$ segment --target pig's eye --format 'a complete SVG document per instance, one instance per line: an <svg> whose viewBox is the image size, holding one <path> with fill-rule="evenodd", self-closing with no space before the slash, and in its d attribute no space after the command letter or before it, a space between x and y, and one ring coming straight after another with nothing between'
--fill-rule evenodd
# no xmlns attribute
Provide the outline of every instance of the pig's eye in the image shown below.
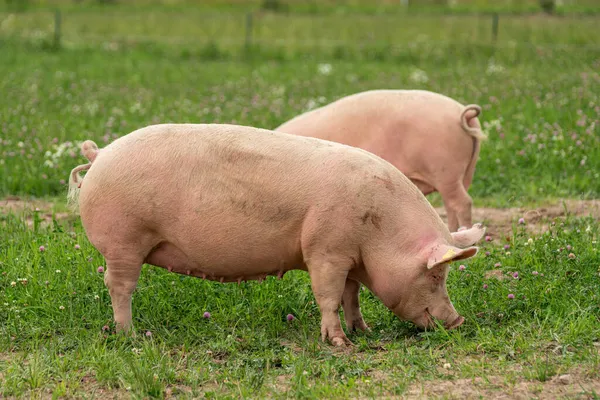
<svg viewBox="0 0 600 400"><path fill-rule="evenodd" d="M438 291L437 290L442 282L442 278L440 275L434 274L429 277L431 277L430 282L430 288L432 292Z"/></svg>

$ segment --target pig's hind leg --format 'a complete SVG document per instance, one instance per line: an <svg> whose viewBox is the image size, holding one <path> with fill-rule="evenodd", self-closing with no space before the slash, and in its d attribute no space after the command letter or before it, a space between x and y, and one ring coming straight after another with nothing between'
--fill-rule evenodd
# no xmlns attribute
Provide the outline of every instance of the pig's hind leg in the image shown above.
<svg viewBox="0 0 600 400"><path fill-rule="evenodd" d="M471 228L472 224L471 218L472 200L465 188L461 180L440 185L437 189L442 197L447 214L448 220L448 227L451 232L456 232L461 227Z"/></svg>
<svg viewBox="0 0 600 400"><path fill-rule="evenodd" d="M140 275L143 259L137 259L133 257L125 258L106 258L106 264L107 266L104 278L105 284L109 290L114 313L114 317L118 331L124 330L129 332L132 322L132 294L137 284Z"/></svg>
<svg viewBox="0 0 600 400"><path fill-rule="evenodd" d="M137 231L128 231L128 224L124 223L120 226L114 225L103 231L99 230L88 230L89 239L105 258L106 264L106 270L104 276L104 282L109 291L116 324L117 331L130 331L132 324L132 294L137 284L145 257L152 247L153 238L146 233Z"/></svg>
<svg viewBox="0 0 600 400"><path fill-rule="evenodd" d="M124 210L124 206L109 202L101 202L92 205L85 203L81 210L81 218L89 240L104 257L106 262L106 270L104 274L104 282L109 291L114 314L114 318L118 331L129 331L132 324L132 294L137 284L144 260L159 240L154 232L143 225L143 221L137 218L132 210Z"/></svg>
<svg viewBox="0 0 600 400"><path fill-rule="evenodd" d="M363 318L363 317L360 311L359 298L361 284L357 281L347 278L342 298L342 305L347 328L350 331L360 330L364 331L369 329Z"/></svg>

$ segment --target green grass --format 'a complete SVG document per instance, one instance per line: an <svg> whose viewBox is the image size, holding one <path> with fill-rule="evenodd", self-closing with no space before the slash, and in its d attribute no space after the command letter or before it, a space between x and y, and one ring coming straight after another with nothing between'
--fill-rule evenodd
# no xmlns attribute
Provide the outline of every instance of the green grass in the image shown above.
<svg viewBox="0 0 600 400"><path fill-rule="evenodd" d="M87 241L78 221L73 224L28 227L15 215L2 216L4 239L0 246L0 321L0 371L5 381L0 394L18 396L49 390L74 396L90 390L81 380L94 382L95 387L127 389L137 396L163 396L166 390L232 396L354 397L401 393L415 380L456 378L503 374L507 381L521 378L515 367L522 366L527 380L542 382L574 368L596 377L600 358L592 343L600 341L600 269L597 243L600 225L591 219L571 219L553 226L550 232L530 242L522 227L508 240L484 245L481 256L469 261L464 272L453 266L449 279L449 292L457 309L468 321L459 330L419 332L411 324L400 321L368 291L361 292L362 311L373 332L349 336L356 344L355 350L341 353L319 341L319 312L313 300L307 273L291 272L282 281L271 277L262 283L221 284L173 274L155 267L144 267L134 298L134 323L138 333L134 339L114 334L110 298L96 267L104 265L101 257ZM501 269L505 280L484 279L486 270ZM290 323L285 320L288 312L297 317ZM211 312L211 319L202 318L205 311ZM508 252L497 244L510 244ZM441 368L450 362L452 371Z"/></svg>
<svg viewBox="0 0 600 400"><path fill-rule="evenodd" d="M75 143L90 138L101 146L139 127L160 122L225 122L272 128L306 110L355 92L378 88L421 88L444 93L464 103L479 103L485 108L481 119L490 138L484 143L471 192L477 206L527 206L561 198L598 198L600 194L600 48L595 35L600 18L501 17L498 44L491 45L489 17L406 16L320 15L316 17L266 14L255 21L254 45L244 52L243 15L235 12L199 22L204 14L196 9L141 9L138 19L128 8L112 8L103 15L75 7L65 10L62 48L52 48L52 14L38 10L0 17L0 198L10 195L53 199L62 212L69 170L84 162ZM488 243L463 273L453 266L448 289L455 306L468 321L460 330L423 332L399 320L366 290L361 295L363 314L373 333L352 336L356 350L342 353L318 341L320 317L305 272L292 272L281 281L223 285L172 274L158 268L144 267L134 301L135 339L113 334L111 302L97 269L104 261L89 244L77 218L46 225L32 213L33 226L27 227L23 216L0 214L0 396L37 396L51 391L56 396L95 396L105 390L136 397L179 395L215 397L354 397L404 393L414 382L500 375L508 383L525 380L544 382L559 374L575 370L596 380L600 359L594 343L600 342L598 221L572 218L529 243L527 234L516 229L512 238ZM485 280L486 270L502 269L505 281ZM289 312L298 318L290 324L284 318ZM499 245L510 244L510 255Z"/></svg>

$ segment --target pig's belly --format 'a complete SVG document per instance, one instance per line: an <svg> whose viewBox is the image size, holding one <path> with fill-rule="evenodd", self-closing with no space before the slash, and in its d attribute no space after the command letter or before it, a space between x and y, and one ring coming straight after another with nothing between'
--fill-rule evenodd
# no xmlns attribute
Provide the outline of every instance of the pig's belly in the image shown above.
<svg viewBox="0 0 600 400"><path fill-rule="evenodd" d="M172 207L164 206L174 203L170 197L160 192L148 197L159 206L159 212L149 212L144 210L152 210L152 204L138 205L136 210L141 210L138 218L133 218L134 223L149 214L153 215L147 229L155 232L154 243L158 243L147 256L145 262L168 269L173 272L225 282L260 279L268 275L283 275L287 270L304 268L300 239L307 207L298 197L292 197L275 184L251 180L247 177L229 176L224 174L218 179L199 177L197 186L189 188L188 194L181 194L182 202Z"/></svg>
<svg viewBox="0 0 600 400"><path fill-rule="evenodd" d="M241 243L237 246L228 246L222 249L219 245L201 246L177 245L167 240L163 240L156 246L152 250L144 262L149 264L167 269L171 272L222 282L237 282L251 280L263 280L270 274L281 278L285 272L294 269L306 269L301 253L281 246L281 242L275 243L268 247L258 246L259 247L245 246Z"/></svg>

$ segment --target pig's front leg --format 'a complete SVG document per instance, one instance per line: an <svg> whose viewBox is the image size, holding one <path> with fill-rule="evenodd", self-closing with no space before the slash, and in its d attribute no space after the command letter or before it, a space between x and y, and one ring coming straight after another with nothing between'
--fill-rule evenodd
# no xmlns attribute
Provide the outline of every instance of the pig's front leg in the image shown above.
<svg viewBox="0 0 600 400"><path fill-rule="evenodd" d="M309 263L308 269L311 280L311 284L315 298L320 309L322 317L321 326L321 336L323 341L329 340L333 345L338 346L353 345L343 332L339 316L339 308L346 284L346 280L349 270L337 264L326 261L322 262L317 261Z"/></svg>
<svg viewBox="0 0 600 400"><path fill-rule="evenodd" d="M348 278L346 281L345 287L342 298L342 305L347 328L350 331L360 330L364 331L369 329L363 318L363 317L360 311L359 296L361 284L357 281Z"/></svg>

